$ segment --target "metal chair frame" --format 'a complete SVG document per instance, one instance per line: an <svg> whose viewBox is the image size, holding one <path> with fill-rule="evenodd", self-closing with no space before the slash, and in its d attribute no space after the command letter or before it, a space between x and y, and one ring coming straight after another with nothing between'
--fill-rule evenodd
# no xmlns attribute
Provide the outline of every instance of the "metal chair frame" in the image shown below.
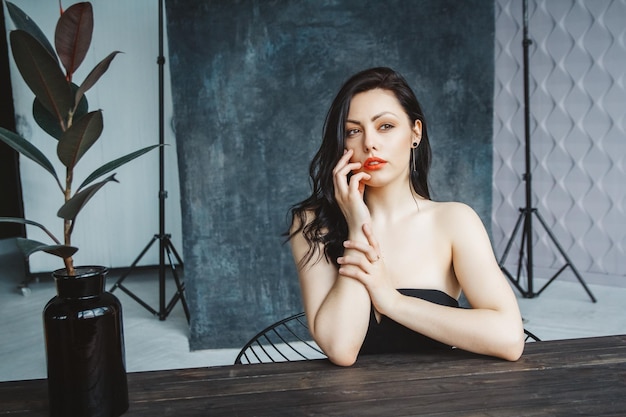
<svg viewBox="0 0 626 417"><path fill-rule="evenodd" d="M304 311L285 318L265 328L248 341L240 351L235 360L234 364L244 364L291 361L319 359L327 357L312 339L310 335ZM542 340L531 332L524 328L525 342L534 342ZM294 346L294 342L299 343L305 348Z"/></svg>
<svg viewBox="0 0 626 417"><path fill-rule="evenodd" d="M308 360L326 357L322 351L312 339L310 335L304 311L285 318L267 327L258 333L249 341L244 346L240 351L235 360L235 364L249 363L277 362L300 360ZM302 349L293 343L301 343L306 348Z"/></svg>
<svg viewBox="0 0 626 417"><path fill-rule="evenodd" d="M525 342L532 342L541 341L541 339L531 332L525 329L524 330L525 338Z"/></svg>

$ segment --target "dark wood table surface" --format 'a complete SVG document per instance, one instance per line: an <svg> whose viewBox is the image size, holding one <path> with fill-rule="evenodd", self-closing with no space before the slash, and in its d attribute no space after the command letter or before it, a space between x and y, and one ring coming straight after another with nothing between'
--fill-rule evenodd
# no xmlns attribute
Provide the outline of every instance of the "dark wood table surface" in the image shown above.
<svg viewBox="0 0 626 417"><path fill-rule="evenodd" d="M521 359L515 363L476 355L458 350L443 353L364 356L351 368L336 367L326 360L269 364L243 365L128 373L130 407L125 416L359 416L527 416L626 416L626 335L528 343ZM47 384L46 379L0 382L0 415L23 416L45 416L47 412Z"/></svg>

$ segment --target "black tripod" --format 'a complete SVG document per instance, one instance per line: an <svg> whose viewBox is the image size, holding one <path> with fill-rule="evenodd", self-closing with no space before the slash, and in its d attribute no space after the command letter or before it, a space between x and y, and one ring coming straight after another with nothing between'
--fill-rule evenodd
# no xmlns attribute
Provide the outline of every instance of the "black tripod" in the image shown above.
<svg viewBox="0 0 626 417"><path fill-rule="evenodd" d="M523 177L525 184L525 197L526 203L525 207L519 209L520 213L511 236L508 242L502 257L499 262L500 268L522 295L526 298L532 298L537 296L563 272L569 266L572 271L592 300L596 302L595 298L563 249L536 208L532 207L531 201L532 197L531 169L530 134L529 89L529 47L532 42L528 37L528 19L527 0L523 0L523 46L524 54L523 58L524 70L525 142L525 173ZM532 230L532 217L533 213L539 221L553 243L566 262L548 281L538 292L534 292L533 285L533 253ZM516 277L514 277L504 266L506 259L523 220L523 226ZM525 290L520 284L520 279L523 266L524 252L526 252L526 263L527 287Z"/></svg>
<svg viewBox="0 0 626 417"><path fill-rule="evenodd" d="M189 313L184 293L184 283L179 277L173 257L182 268L183 262L171 241L171 235L165 233L165 201L168 192L164 189L164 90L164 69L165 59L163 55L163 0L159 0L159 56L157 62L159 66L159 181L160 188L159 193L159 233L154 236L124 274L119 278L111 288L110 293L118 288L124 292L161 320L165 320L180 299L188 322L189 320ZM157 240L159 241L159 310L157 311L123 285L123 282L134 269L139 261ZM168 261L176 286L176 291L166 306L166 274L165 255L167 255Z"/></svg>

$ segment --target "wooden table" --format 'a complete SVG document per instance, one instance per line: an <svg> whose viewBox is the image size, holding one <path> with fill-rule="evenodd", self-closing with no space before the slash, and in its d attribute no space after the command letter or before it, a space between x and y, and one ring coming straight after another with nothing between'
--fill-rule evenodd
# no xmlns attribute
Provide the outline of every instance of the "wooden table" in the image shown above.
<svg viewBox="0 0 626 417"><path fill-rule="evenodd" d="M626 416L626 335L528 343L520 361L511 362L470 354L459 350L436 354L362 356L354 367L341 368L322 360L273 364L244 365L132 373L128 374L130 407L125 416L356 416L412 416L416 415L491 416ZM0 415L23 416L44 416L47 412L47 380L0 382Z"/></svg>

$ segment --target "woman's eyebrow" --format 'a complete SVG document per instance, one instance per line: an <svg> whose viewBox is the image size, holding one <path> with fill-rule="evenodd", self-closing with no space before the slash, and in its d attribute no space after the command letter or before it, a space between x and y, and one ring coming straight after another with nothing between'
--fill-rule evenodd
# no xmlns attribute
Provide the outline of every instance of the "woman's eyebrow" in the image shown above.
<svg viewBox="0 0 626 417"><path fill-rule="evenodd" d="M372 117L371 120L372 122L375 121L383 116L388 114L393 116L396 117L397 117L395 113L388 111L384 111Z"/></svg>
<svg viewBox="0 0 626 417"><path fill-rule="evenodd" d="M393 116L394 117L398 117L395 113L388 111L384 111L384 112L376 114L371 118L372 122L374 122L382 117L387 114L389 114ZM357 120L350 119L346 119L346 123L353 123L360 126L362 123Z"/></svg>
<svg viewBox="0 0 626 417"><path fill-rule="evenodd" d="M372 123L373 122L387 114L397 117L394 112L386 111L373 116L371 119ZM346 123L351 123L359 125L363 124L359 121L351 119L348 119L347 118Z"/></svg>

